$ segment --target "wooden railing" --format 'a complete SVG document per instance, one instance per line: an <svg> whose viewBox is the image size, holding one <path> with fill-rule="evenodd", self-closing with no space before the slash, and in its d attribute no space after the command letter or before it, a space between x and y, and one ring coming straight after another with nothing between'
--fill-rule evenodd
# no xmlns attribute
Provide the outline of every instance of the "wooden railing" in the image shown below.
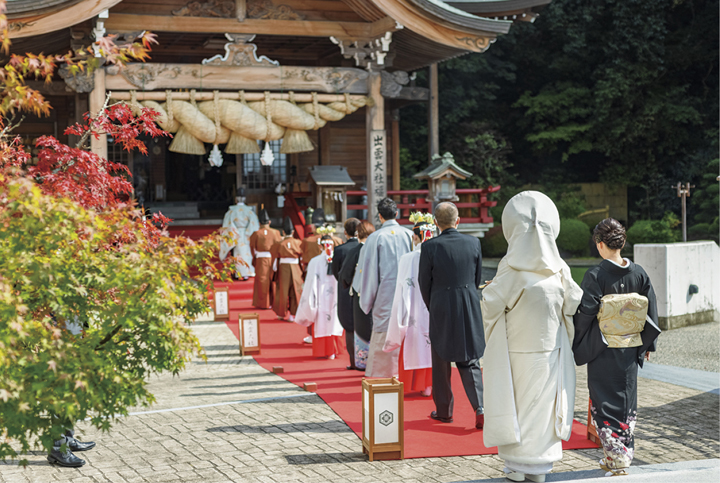
<svg viewBox="0 0 720 483"><path fill-rule="evenodd" d="M488 195L500 190L501 186L493 186L483 189L457 189L456 192L461 201L454 203L460 211L460 223L492 223L493 219L488 212L488 208L496 206L497 202L487 200ZM408 218L411 211L430 212L432 207L431 203L426 201L428 190L389 190L386 195L395 199L399 210L398 219L399 224L410 224ZM292 212L302 217L302 212L308 207L299 204L296 198L306 198L312 195L308 192L285 193L285 202L284 215L289 216L293 219L293 223L297 225L296 219ZM351 199L361 198L367 195L367 191L347 191L348 202L347 211L362 210L367 210L367 204L357 203L350 203Z"/></svg>

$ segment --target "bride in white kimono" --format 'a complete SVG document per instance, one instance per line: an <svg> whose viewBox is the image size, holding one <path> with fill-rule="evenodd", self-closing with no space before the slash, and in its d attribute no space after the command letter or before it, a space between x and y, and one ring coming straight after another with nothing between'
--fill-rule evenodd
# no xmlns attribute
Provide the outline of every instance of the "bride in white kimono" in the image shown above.
<svg viewBox="0 0 720 483"><path fill-rule="evenodd" d="M252 209L244 203L244 189L241 188L240 195L236 199L237 204L229 207L224 217L222 227L230 242L224 240L221 244L219 256L220 260L224 260L232 249L234 258L241 260L242 262L236 263L236 270L238 278L245 280L256 275L252 262L253 258L250 247L249 239L252 234L259 229L259 224L258 217Z"/></svg>
<svg viewBox="0 0 720 483"><path fill-rule="evenodd" d="M430 214L413 213L409 220L415 223L413 230L413 242L415 246L413 251L400 257L396 286L386 340L383 348L383 352L392 352L400 347L398 378L404 385L404 393L420 391L423 396L430 396L432 388L432 360L429 333L429 312L420 292L418 281L419 266L422 243L427 239L432 238L434 223Z"/></svg>
<svg viewBox="0 0 720 483"><path fill-rule="evenodd" d="M306 327L313 325L312 346L314 357L327 357L332 359L343 353L343 329L337 314L337 282L331 271L331 265L334 249L334 242L330 235L323 235L321 242L324 252L311 259L307 267L305 282L294 322Z"/></svg>
<svg viewBox="0 0 720 483"><path fill-rule="evenodd" d="M509 245L507 254L501 261L494 279L483 291L482 309L487 347L484 354L485 412L484 443L486 447L498 446L499 456L505 460L505 474L509 480L544 482L546 473L552 471L553 462L562 460L562 440L569 440L573 421L575 390L575 370L571 344L574 333L573 317L581 300L582 291L572 279L569 268L559 255L555 241L559 233L560 223L558 212L552 201L541 192L526 191L512 197L502 213L502 228Z"/></svg>

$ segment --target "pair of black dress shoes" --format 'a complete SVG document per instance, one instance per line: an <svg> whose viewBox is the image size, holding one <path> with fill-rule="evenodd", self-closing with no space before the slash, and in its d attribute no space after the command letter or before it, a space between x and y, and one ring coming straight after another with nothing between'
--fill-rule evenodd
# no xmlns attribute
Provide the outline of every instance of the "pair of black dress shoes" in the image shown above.
<svg viewBox="0 0 720 483"><path fill-rule="evenodd" d="M476 419L475 428L481 430L484 426L484 413L482 409L478 409L476 412ZM450 417L440 417L436 411L432 411L430 415L431 419L439 421L445 423L452 423L454 418Z"/></svg>
<svg viewBox="0 0 720 483"><path fill-rule="evenodd" d="M67 437L67 448L64 452L61 450L61 446L54 446L47 459L50 463L65 467L82 467L86 462L82 459L74 455L73 452L86 451L95 447L95 442L83 442L79 441L73 437Z"/></svg>

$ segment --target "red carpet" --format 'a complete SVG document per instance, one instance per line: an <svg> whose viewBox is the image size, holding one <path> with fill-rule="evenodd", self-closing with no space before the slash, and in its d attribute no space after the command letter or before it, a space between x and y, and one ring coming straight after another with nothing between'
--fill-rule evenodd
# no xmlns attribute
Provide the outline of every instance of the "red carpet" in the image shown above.
<svg viewBox="0 0 720 483"><path fill-rule="evenodd" d="M231 321L228 326L238 338L238 313L243 312L258 312L261 319L261 335L262 353L254 357L260 365L269 370L274 366L283 366L284 372L279 376L301 387L304 382L315 382L318 386L317 394L343 419L356 434L361 435L361 384L363 373L344 369L349 364L346 354L334 360L312 358L312 348L301 340L307 335L305 327L278 320L272 310L258 310L251 307L252 281L233 283L230 292ZM434 407L431 397L423 397L418 393L405 394L405 458L457 456L484 454L497 454L497 447L485 448L482 442L482 433L474 429L474 414L464 392L459 375L454 369L453 390L455 397L454 422L449 424L437 422L428 418ZM570 441L562 443L564 449L597 448L595 444L585 438L586 427L576 420Z"/></svg>

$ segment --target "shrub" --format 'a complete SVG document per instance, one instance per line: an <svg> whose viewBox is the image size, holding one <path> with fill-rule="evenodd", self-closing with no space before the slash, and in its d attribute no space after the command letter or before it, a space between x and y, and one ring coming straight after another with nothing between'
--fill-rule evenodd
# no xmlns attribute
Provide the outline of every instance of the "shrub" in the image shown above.
<svg viewBox="0 0 720 483"><path fill-rule="evenodd" d="M635 222L627 232L628 243L632 245L640 243L671 243L677 241L677 234L675 229L679 222L676 216L672 212L667 212L662 220L642 220Z"/></svg>
<svg viewBox="0 0 720 483"><path fill-rule="evenodd" d="M587 225L582 221L575 219L561 219L560 233L557 239L557 247L562 251L577 255L581 255L586 251L590 237L590 232Z"/></svg>
<svg viewBox="0 0 720 483"><path fill-rule="evenodd" d="M497 225L487 232L481 242L482 253L484 257L488 257L495 258L504 256L506 253L508 248L508 244L503 234L501 225Z"/></svg>

